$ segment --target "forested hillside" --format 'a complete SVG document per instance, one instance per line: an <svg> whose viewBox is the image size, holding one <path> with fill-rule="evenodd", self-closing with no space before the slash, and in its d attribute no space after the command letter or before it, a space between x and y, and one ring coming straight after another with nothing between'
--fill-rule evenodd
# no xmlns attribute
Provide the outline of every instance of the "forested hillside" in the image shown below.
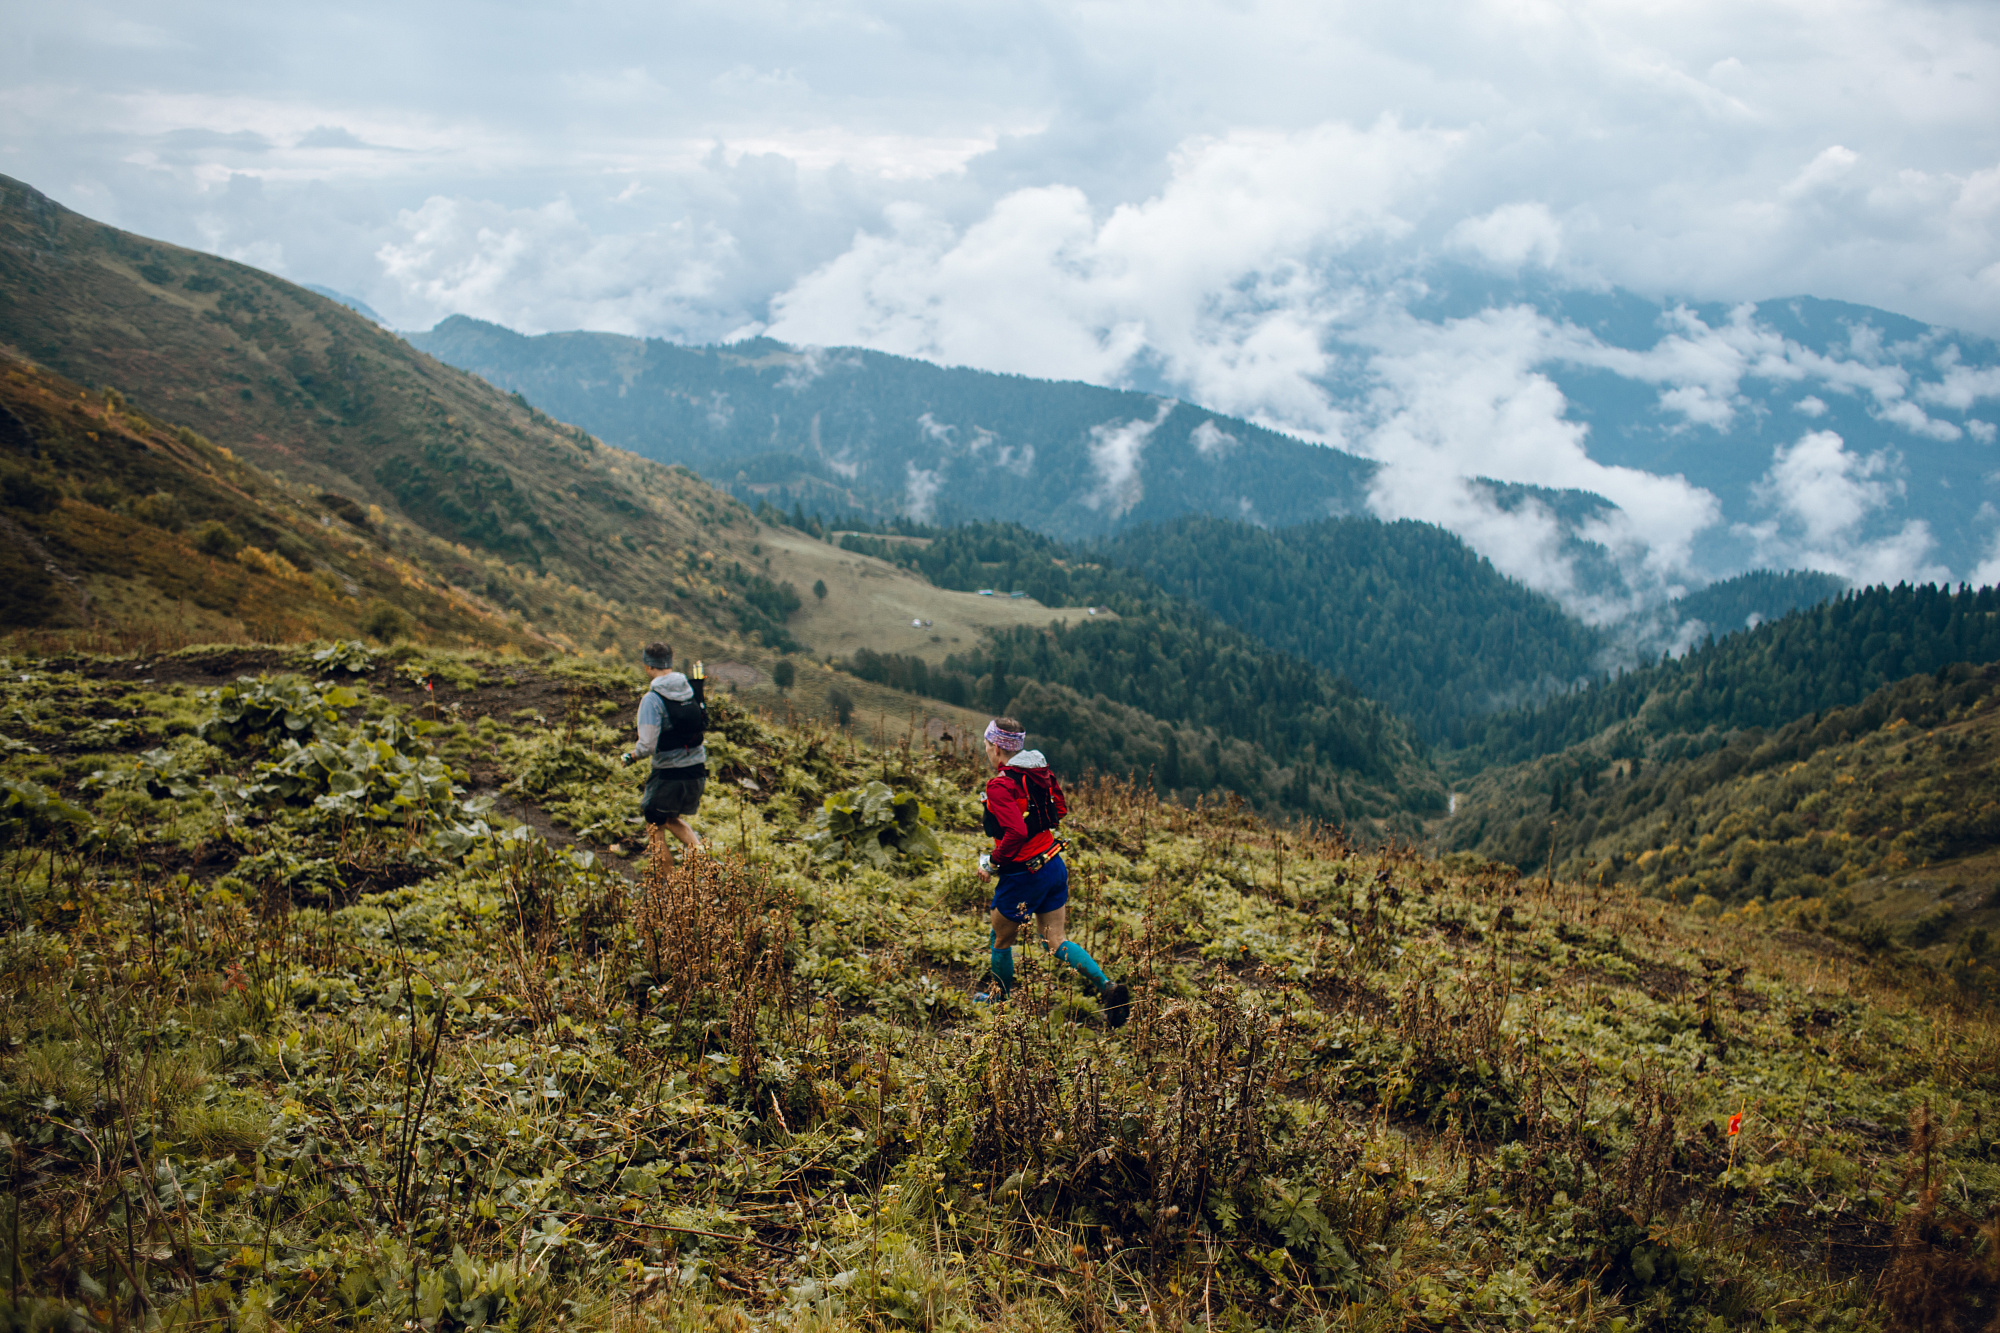
<svg viewBox="0 0 2000 1333"><path fill-rule="evenodd" d="M952 368L860 349L797 349L762 338L722 347L692 347L606 334L554 333L532 337L456 316L411 342L641 456L686 464L748 502L836 514L904 515L921 520L1009 519L1069 539L1190 512L1243 515L1282 524L1362 511L1373 463L1180 402L1088 385Z"/></svg>
<svg viewBox="0 0 2000 1333"><path fill-rule="evenodd" d="M1491 715L1466 726L1467 745L1449 759L1464 774L1554 753L1624 724L1635 745L1677 736L1780 726L1812 712L1854 704L1883 684L1959 662L1984 663L2000 657L2000 590L1898 585L1852 592L1749 630L1706 641L1682 657L1664 659L1533 706Z"/></svg>
<svg viewBox="0 0 2000 1333"><path fill-rule="evenodd" d="M942 587L1023 591L1047 605L1103 605L1116 616L996 632L935 666L907 656L861 652L848 665L857 675L946 700L1016 711L1024 722L1062 743L1071 761L1139 777L1190 800L1205 787L1221 785L1265 808L1338 821L1441 809L1444 793L1408 726L1345 680L1298 657L1278 651L1133 573L1077 557L1055 540L1010 524L975 524L938 532L919 544L850 533L841 539L849 549L884 555L917 569ZM1150 717L1117 726L1082 721L1080 702L1094 698ZM1120 729L1135 732L1130 744L1112 739Z"/></svg>
<svg viewBox="0 0 2000 1333"><path fill-rule="evenodd" d="M1350 517L1273 530L1222 519L1188 517L1163 525L1132 528L1091 551L1093 557L1142 575L1172 593L1197 603L1265 644L1328 669L1409 720L1425 743L1462 739L1464 722L1483 713L1531 702L1592 674L1607 645L1603 636L1568 615L1553 601L1502 575L1455 536L1433 525Z"/></svg>
<svg viewBox="0 0 2000 1333"><path fill-rule="evenodd" d="M1596 629L1568 616L1552 601L1503 576L1456 537L1432 525L1349 517L1270 530L1231 519L1189 516L1165 524L1137 526L1100 542L1073 546L1010 524L969 524L947 529L900 522L841 537L846 548L904 564L945 588L1021 591L1048 605L1098 603L1124 611L1163 606L1161 594L1199 606L1276 652L1305 659L1340 676L1405 719L1424 745L1463 745L1490 712L1516 710L1591 679L1608 662L1628 657L1635 642L1674 640L1695 620L1705 625L1759 623L1835 596L1845 582L1814 572L1752 572L1720 582L1635 622Z"/></svg>
<svg viewBox="0 0 2000 1333"><path fill-rule="evenodd" d="M1704 897L1726 906L1822 899L1835 920L1852 913L1865 883L1879 880L1867 902L1879 901L1884 885L1919 871L1929 896L1912 899L1907 936L1919 946L1970 939L1972 957L1985 950L1983 930L2000 925L2000 836L2000 662L1954 665L1888 685L1850 706L1811 713L1782 726L1712 733L1696 745L1649 743L1620 732L1530 763L1481 775L1461 797L1457 814L1442 825L1447 844L1492 858L1690 904Z"/></svg>
<svg viewBox="0 0 2000 1333"><path fill-rule="evenodd" d="M1699 620L1713 635L1724 635L1782 617L1788 613L1832 600L1850 587L1846 580L1836 575L1810 570L1771 571L1759 570L1733 576L1675 600L1664 620L1670 626Z"/></svg>

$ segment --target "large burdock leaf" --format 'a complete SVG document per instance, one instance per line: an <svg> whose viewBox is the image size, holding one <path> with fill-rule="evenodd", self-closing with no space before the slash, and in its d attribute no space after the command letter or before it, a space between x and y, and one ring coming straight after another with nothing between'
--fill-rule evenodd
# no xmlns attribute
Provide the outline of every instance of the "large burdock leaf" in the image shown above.
<svg viewBox="0 0 2000 1333"><path fill-rule="evenodd" d="M911 869L941 857L943 848L934 830L925 820L936 816L912 793L895 791L882 781L874 779L861 787L828 795L816 817L816 830L804 839L814 858L829 861L845 859L888 871L901 867Z"/></svg>

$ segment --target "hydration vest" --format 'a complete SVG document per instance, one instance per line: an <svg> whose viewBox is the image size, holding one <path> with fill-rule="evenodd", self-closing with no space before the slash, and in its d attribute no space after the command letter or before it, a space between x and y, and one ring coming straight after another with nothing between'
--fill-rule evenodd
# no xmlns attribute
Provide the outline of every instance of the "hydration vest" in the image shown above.
<svg viewBox="0 0 2000 1333"><path fill-rule="evenodd" d="M1052 770L1044 768L1036 770L1008 767L1000 770L1000 775L1018 780L1022 801L1024 824L1029 835L1058 829L1067 812L1067 803L1059 783ZM983 826L987 837L999 838L1004 831L990 809L984 809ZM1046 774L1046 783L1037 781L1030 775L1035 772Z"/></svg>

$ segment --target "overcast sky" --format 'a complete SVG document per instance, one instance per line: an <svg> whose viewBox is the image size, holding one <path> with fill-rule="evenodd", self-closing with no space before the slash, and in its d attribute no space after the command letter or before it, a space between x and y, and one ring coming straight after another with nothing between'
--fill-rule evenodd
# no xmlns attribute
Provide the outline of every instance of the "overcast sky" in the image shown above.
<svg viewBox="0 0 2000 1333"><path fill-rule="evenodd" d="M586 327L704 341L764 330L797 342L864 344L956 363L1157 388L1368 452L1416 448L1434 466L1467 470L1470 441L1394 407L1363 423L1322 391L1330 329L1366 327L1383 356L1437 339L1384 311L1382 295L1438 257L1661 296L1742 301L1803 293L1873 304L1938 323L2000 335L2000 7L1990 3L1263 3L688 3L275 5L5 0L7 41L0 49L0 169L99 219L355 294L404 329L460 311L528 331ZM1513 351L1501 316L1477 328L1445 331L1464 372L1513 376L1485 401L1540 415L1523 448L1560 423L1562 402L1536 404L1534 363ZM1628 478L1662 507L1641 544L1655 564L1681 558L1690 532L1718 520L1697 497ZM1574 467L1526 466L1525 481L1607 481L1571 439Z"/></svg>

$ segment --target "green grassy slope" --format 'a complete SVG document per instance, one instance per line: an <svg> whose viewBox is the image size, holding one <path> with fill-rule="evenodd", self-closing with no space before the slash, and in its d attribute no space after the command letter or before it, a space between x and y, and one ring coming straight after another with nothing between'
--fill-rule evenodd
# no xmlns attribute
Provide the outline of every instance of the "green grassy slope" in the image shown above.
<svg viewBox="0 0 2000 1333"><path fill-rule="evenodd" d="M707 581L688 579L688 551L739 559L754 539L748 511L690 475L604 446L580 430L556 422L475 377L437 362L345 307L257 269L119 231L64 209L21 182L0 177L0 343L84 385L117 387L138 409L222 443L250 463L384 511L431 535L618 601L699 613Z"/></svg>
<svg viewBox="0 0 2000 1333"><path fill-rule="evenodd" d="M352 637L363 632L411 633L427 641L495 646L546 645L550 640L423 564L426 555L458 567L470 559L405 531L402 555L386 521L351 505L330 505L312 490L283 483L190 430L170 428L136 411L115 392L92 394L34 365L0 354L0 526L10 539L0 550L0 622L12 630L83 631L114 639L148 636L166 646L202 639ZM493 577L526 579L494 561ZM548 632L562 634L560 617Z"/></svg>
<svg viewBox="0 0 2000 1333"><path fill-rule="evenodd" d="M1132 1023L1110 1031L1072 974L1023 949L1020 996L1001 1009L968 1003L987 945L972 858L976 769L924 752L861 753L827 732L774 726L723 705L703 826L730 846L720 861L647 867L635 882L595 861L481 827L468 787L559 833L627 827L634 783L598 764L625 673L469 659L405 665L479 676L431 720L401 676L379 667L347 696L270 683L312 733L305 763L258 710L109 662L84 675L15 657L1 679L4 893L0 900L0 1123L14 1147L7 1318L27 1327L535 1328L1034 1331L1188 1329L1687 1329L1979 1327L2000 1291L1979 1228L1999 1203L2000 1034L1935 970L1896 947L1873 953L1774 914L1722 924L1663 903L1285 834L1222 809L1189 812L1115 784L1076 791L1070 931L1135 988ZM942 834L941 864L814 859L803 839L820 798L874 779L921 795Z"/></svg>
<svg viewBox="0 0 2000 1333"><path fill-rule="evenodd" d="M1611 739L1479 776L1460 794L1457 812L1439 828L1448 845L1537 869L1553 858L1559 873L1664 898L1756 912L1789 900L1836 921L1855 915L1891 927L1942 962L1981 956L1987 931L2000 925L2000 715L2000 662L1978 667L1962 664L1887 686L1851 707L1816 713L1780 728L1709 733L1697 743L1626 747Z"/></svg>

